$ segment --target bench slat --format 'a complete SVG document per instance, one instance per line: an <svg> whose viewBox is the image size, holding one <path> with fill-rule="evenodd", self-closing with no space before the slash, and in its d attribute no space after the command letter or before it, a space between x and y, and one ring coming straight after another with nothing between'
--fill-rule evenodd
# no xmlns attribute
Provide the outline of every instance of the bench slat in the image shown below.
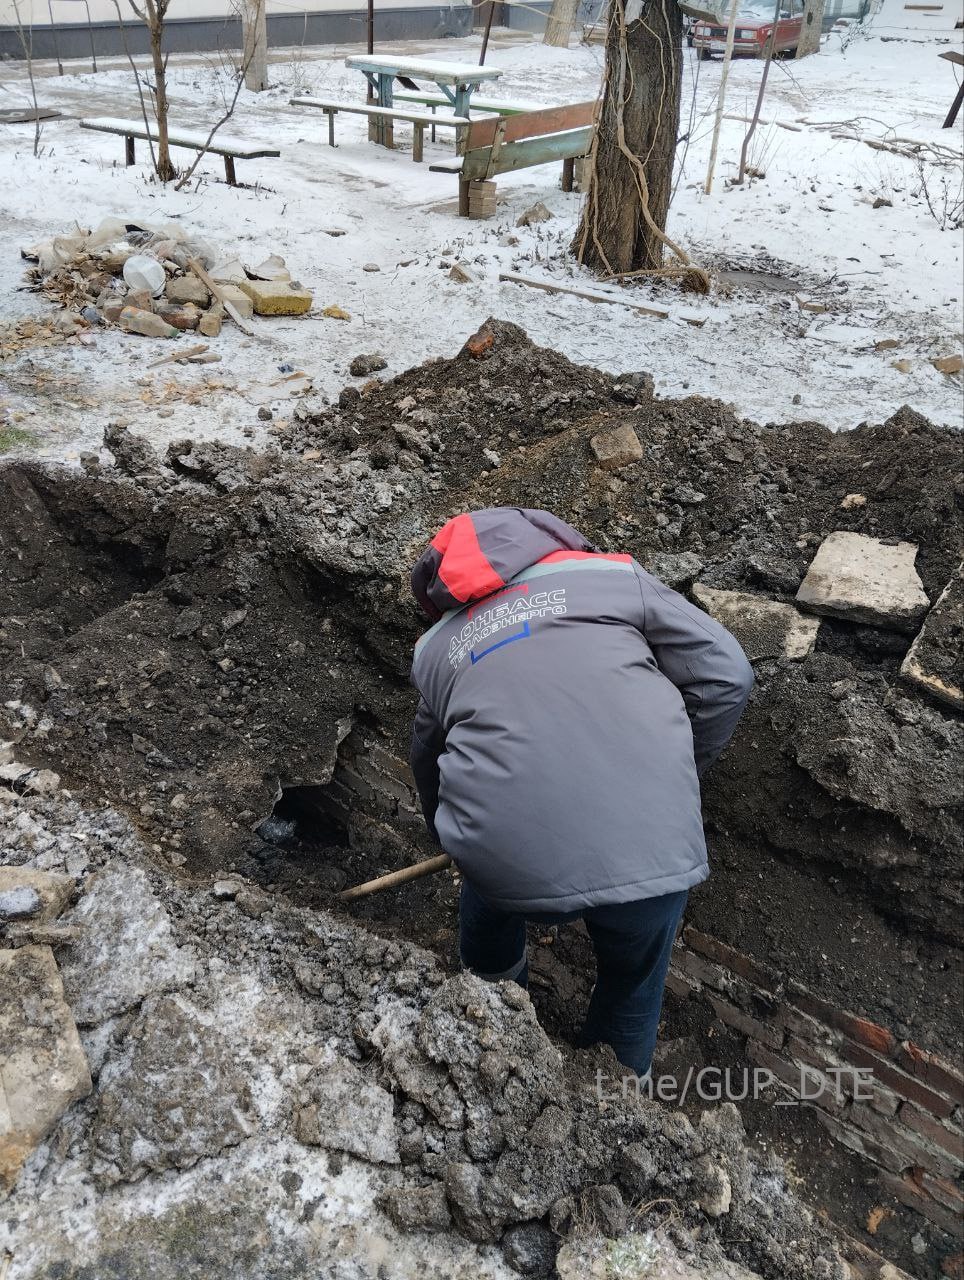
<svg viewBox="0 0 964 1280"><path fill-rule="evenodd" d="M519 102L502 101L480 98L473 95L470 104L470 110L499 115L511 116L544 109L544 104ZM419 94L412 92L396 91L393 96L395 101L423 102L427 105L442 106L451 106L450 101L441 95Z"/></svg>
<svg viewBox="0 0 964 1280"><path fill-rule="evenodd" d="M459 127L468 125L472 122L466 117L434 115L429 113L382 107L374 105L339 102L324 100L312 97L298 97L290 100L290 105L307 107L321 110L357 114L373 117L405 121L429 126L436 125Z"/></svg>
<svg viewBox="0 0 964 1280"><path fill-rule="evenodd" d="M592 125L587 127L541 137L531 138L503 145L493 157L490 146L467 151L463 159L461 174L464 180L478 180L490 178L498 174L563 159L581 157L588 153L592 138Z"/></svg>
<svg viewBox="0 0 964 1280"><path fill-rule="evenodd" d="M508 143L541 136L555 134L568 130L592 125L596 108L596 101L591 101L543 109L506 118L501 124L503 142ZM467 149L493 145L501 121L494 119L473 122L467 142Z"/></svg>
<svg viewBox="0 0 964 1280"><path fill-rule="evenodd" d="M241 159L280 157L280 150L246 142L216 134L207 146L207 133L187 131L169 127L169 142L171 146L197 150L220 156ZM80 121L80 128L144 140L157 141L157 130L153 125L149 132L142 121L111 118L95 118Z"/></svg>

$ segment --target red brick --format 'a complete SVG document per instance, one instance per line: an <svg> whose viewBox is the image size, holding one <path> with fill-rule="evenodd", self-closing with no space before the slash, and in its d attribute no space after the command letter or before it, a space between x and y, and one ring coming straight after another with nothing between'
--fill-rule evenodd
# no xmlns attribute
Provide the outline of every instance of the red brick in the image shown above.
<svg viewBox="0 0 964 1280"><path fill-rule="evenodd" d="M699 983L693 982L674 968L671 968L666 979L666 988L674 995L681 999L687 999L692 994L698 993L701 988Z"/></svg>
<svg viewBox="0 0 964 1280"><path fill-rule="evenodd" d="M739 976L771 993L777 991L780 986L780 978L777 972L730 946L697 930L691 926L684 928L684 942L694 950L730 970Z"/></svg>
<svg viewBox="0 0 964 1280"><path fill-rule="evenodd" d="M899 1070L891 1063L869 1051L862 1045L846 1039L840 1047L841 1056L854 1065L872 1069L875 1082L889 1087L902 1098L910 1100L939 1118L947 1118L953 1110L953 1103L925 1086L915 1078Z"/></svg>
<svg viewBox="0 0 964 1280"><path fill-rule="evenodd" d="M932 1052L927 1051L910 1041L902 1041L895 1058L901 1067L937 1091L951 1097L955 1102L964 1103L964 1076L948 1062Z"/></svg>
<svg viewBox="0 0 964 1280"><path fill-rule="evenodd" d="M804 1012L838 1030L856 1042L877 1052L890 1056L896 1048L896 1040L891 1031L867 1019L840 1008L822 999L795 981L788 984L792 1002Z"/></svg>
<svg viewBox="0 0 964 1280"><path fill-rule="evenodd" d="M841 1032L812 1017L789 1003L781 1004L775 1011L773 1018L802 1040L818 1046L836 1047L842 1042L843 1036Z"/></svg>
<svg viewBox="0 0 964 1280"><path fill-rule="evenodd" d="M482 358L494 345L494 335L491 330L483 326L467 340L463 349L476 359Z"/></svg>
<svg viewBox="0 0 964 1280"><path fill-rule="evenodd" d="M958 1131L937 1122L932 1116L916 1107L911 1103L904 1103L898 1114L899 1120L909 1128L920 1134L933 1144L949 1154L960 1167L964 1168L964 1135Z"/></svg>
<svg viewBox="0 0 964 1280"><path fill-rule="evenodd" d="M813 1111L816 1117L834 1141L861 1156L880 1168L893 1174L902 1174L910 1165L906 1156L877 1141L868 1133L847 1122L845 1117L818 1108Z"/></svg>
<svg viewBox="0 0 964 1280"><path fill-rule="evenodd" d="M747 1055L750 1061L768 1070L779 1080L788 1087L795 1096L799 1096L800 1073L798 1068L783 1058L778 1056L757 1041L749 1040L747 1047Z"/></svg>
<svg viewBox="0 0 964 1280"><path fill-rule="evenodd" d="M682 949L682 954L678 963L685 973L698 980L711 986L717 990L726 993L730 993L735 984L733 976L718 965L707 960L691 951Z"/></svg>
<svg viewBox="0 0 964 1280"><path fill-rule="evenodd" d="M959 1238L961 1229L959 1216L946 1209L935 1200L911 1177L881 1173L880 1178L881 1185L904 1204L926 1217L940 1227L954 1238Z"/></svg>
<svg viewBox="0 0 964 1280"><path fill-rule="evenodd" d="M921 1182L925 1190L935 1199L945 1206L958 1214L960 1219L964 1222L964 1193L957 1183L949 1179L936 1177L924 1172L921 1178Z"/></svg>
<svg viewBox="0 0 964 1280"><path fill-rule="evenodd" d="M954 1174L954 1164L947 1154L932 1147L922 1135L902 1125L895 1119L882 1117L870 1107L862 1103L853 1103L848 1116L854 1124L863 1131L871 1134L875 1141L892 1151L899 1162L898 1172L909 1167L917 1167L936 1177ZM883 1161L886 1167L891 1168L891 1162Z"/></svg>
<svg viewBox="0 0 964 1280"><path fill-rule="evenodd" d="M778 1049L783 1046L783 1030L772 1027L755 1019L737 1007L711 993L706 993L710 1003L719 1019L742 1034L761 1042L771 1048Z"/></svg>
<svg viewBox="0 0 964 1280"><path fill-rule="evenodd" d="M787 1038L786 1051L794 1058L817 1067L822 1070L828 1067L837 1067L841 1065L840 1060L833 1052L831 1048L813 1044L792 1034ZM846 1075L842 1080L841 1088L846 1089Z"/></svg>

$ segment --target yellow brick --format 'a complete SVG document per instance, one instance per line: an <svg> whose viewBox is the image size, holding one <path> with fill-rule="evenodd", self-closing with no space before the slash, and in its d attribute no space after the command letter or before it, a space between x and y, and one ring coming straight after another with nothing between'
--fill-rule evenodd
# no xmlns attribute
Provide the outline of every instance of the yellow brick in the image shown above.
<svg viewBox="0 0 964 1280"><path fill-rule="evenodd" d="M251 298L255 313L261 315L297 315L305 313L310 309L313 299L312 294L309 290L293 287L289 282L277 281L246 280L239 283L239 287Z"/></svg>

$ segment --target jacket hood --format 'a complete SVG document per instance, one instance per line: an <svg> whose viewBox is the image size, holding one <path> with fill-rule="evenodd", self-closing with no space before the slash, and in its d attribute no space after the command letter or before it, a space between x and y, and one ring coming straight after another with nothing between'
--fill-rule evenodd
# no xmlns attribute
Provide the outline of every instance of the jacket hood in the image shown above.
<svg viewBox="0 0 964 1280"><path fill-rule="evenodd" d="M424 612L434 621L450 610L484 598L502 587L519 573L551 554L563 550L587 552L595 550L592 544L570 525L552 514L542 510L499 507L458 515L446 523L414 566L411 576L413 594Z"/></svg>

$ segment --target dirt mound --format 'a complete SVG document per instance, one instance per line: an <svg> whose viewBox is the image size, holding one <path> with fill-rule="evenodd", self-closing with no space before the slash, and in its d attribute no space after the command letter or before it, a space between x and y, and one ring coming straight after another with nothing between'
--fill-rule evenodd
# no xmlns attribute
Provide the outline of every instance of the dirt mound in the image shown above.
<svg viewBox="0 0 964 1280"><path fill-rule="evenodd" d="M414 829L384 815L364 828L291 839L282 802L296 788L324 798L353 729L403 757L414 698L406 680L412 645L422 627L405 582L414 555L451 512L493 504L550 507L606 549L629 551L678 590L701 584L790 604L822 539L837 529L918 544L917 565L931 603L939 597L959 561L960 440L908 411L838 437L816 424L759 427L706 400L656 401L645 374L613 379L533 346L515 326L491 321L457 356L342 395L339 405L304 405L271 454L181 441L160 460L130 431L108 432L114 467L88 456L79 472L28 461L2 469L0 600L4 716L19 759L56 769L68 783L124 808L161 865L199 874L232 870L319 903L341 885L416 857ZM900 677L912 634L824 618L812 654L761 653L752 703L704 795L715 875L690 906L696 925L933 1047L956 1052L961 930L961 715ZM568 1137L507 1175L517 1152L498 1125L477 1116L502 1065L452 1059L436 1037L454 1012L438 1009L439 1025L412 1031L421 1058L403 1062L376 1024L359 1026L408 1101L406 1133L422 1179L439 1181L462 1229L490 1239L513 1221L506 1199L543 1179L564 1199L554 1169L578 1156ZM444 880L358 912L380 928L449 950L452 883ZM799 1274L766 1237L735 1167L729 1176L742 1259L773 1277ZM635 1193L625 1169L602 1160L574 1181L595 1197L572 1212L602 1219ZM615 471L598 466L591 442L599 432L629 426L643 457ZM441 1211L438 1189L417 1180L418 1197L392 1202L398 1222ZM568 1026L578 982L559 986L551 1026ZM555 968L585 968L585 946L559 945ZM441 1086L460 1122L448 1128L424 1076ZM694 1139L693 1162L720 1155L707 1137ZM550 1210L541 1200L523 1215L533 1223ZM629 1132L612 1135L612 1147L637 1141ZM525 1096L543 1086L518 1077Z"/></svg>

